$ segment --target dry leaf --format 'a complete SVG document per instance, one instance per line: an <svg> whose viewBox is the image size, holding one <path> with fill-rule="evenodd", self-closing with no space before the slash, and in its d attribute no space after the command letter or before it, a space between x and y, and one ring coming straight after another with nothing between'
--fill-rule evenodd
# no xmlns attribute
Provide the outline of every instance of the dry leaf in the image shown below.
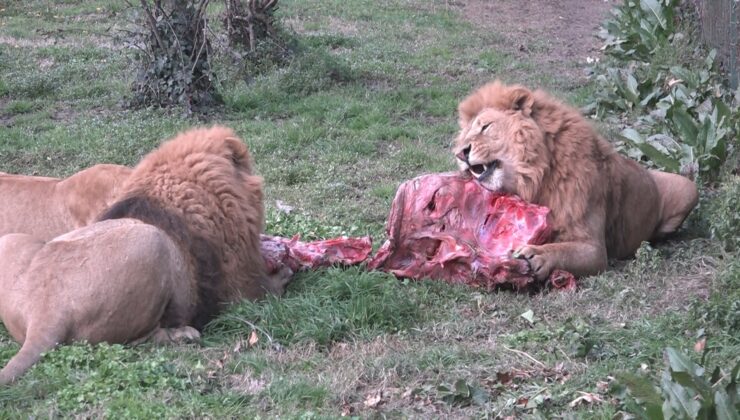
<svg viewBox="0 0 740 420"><path fill-rule="evenodd" d="M239 353L241 350L242 344L242 340L239 340L236 344L233 350L234 353Z"/></svg>
<svg viewBox="0 0 740 420"><path fill-rule="evenodd" d="M698 353L702 353L704 350L706 343L706 337L702 337L701 339L696 342L694 346L694 350Z"/></svg>
<svg viewBox="0 0 740 420"><path fill-rule="evenodd" d="M606 392L609 388L609 382L603 381L598 381L596 384L597 390L601 393L602 393Z"/></svg>
<svg viewBox="0 0 740 420"><path fill-rule="evenodd" d="M369 408L376 408L380 403L382 399L382 392L378 392L373 394L368 395L365 401L364 400L364 405Z"/></svg>
<svg viewBox="0 0 740 420"><path fill-rule="evenodd" d="M248 343L249 347L251 347L258 343L259 339L259 338L255 330L252 330L251 334L249 338Z"/></svg>
<svg viewBox="0 0 740 420"><path fill-rule="evenodd" d="M340 416L343 417L344 417L351 415L354 411L354 407L351 405L346 403L342 405Z"/></svg>
<svg viewBox="0 0 740 420"><path fill-rule="evenodd" d="M582 395L571 401L569 405L571 408L575 407L580 404L585 403L591 404L596 403L600 403L604 400L597 394L585 392L577 391Z"/></svg>

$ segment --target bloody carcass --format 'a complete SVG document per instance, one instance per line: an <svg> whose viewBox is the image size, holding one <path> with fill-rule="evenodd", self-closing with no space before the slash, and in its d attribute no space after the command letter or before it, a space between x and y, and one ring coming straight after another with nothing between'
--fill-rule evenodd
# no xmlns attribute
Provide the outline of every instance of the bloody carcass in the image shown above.
<svg viewBox="0 0 740 420"><path fill-rule="evenodd" d="M423 175L403 183L397 191L386 226L388 238L368 264L368 268L382 270L403 278L421 279L428 278L483 287L489 290L506 283L522 289L534 282L528 262L515 256L514 251L525 244L541 244L547 241L551 230L546 220L550 209L528 203L515 196L491 192L482 187L474 180L457 173ZM575 287L575 278L570 274L556 269L548 281L552 287L570 289Z"/></svg>

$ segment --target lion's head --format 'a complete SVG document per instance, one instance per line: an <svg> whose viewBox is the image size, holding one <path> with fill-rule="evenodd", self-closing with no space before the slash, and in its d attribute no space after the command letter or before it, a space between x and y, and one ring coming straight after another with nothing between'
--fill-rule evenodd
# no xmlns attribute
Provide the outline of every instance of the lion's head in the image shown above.
<svg viewBox="0 0 740 420"><path fill-rule="evenodd" d="M464 100L458 107L460 131L456 139L454 151L460 170L471 173L486 189L517 194L530 202L535 200L542 181L549 169L550 153L545 142L545 134L533 117L534 98L532 92L521 86L505 86L497 81L481 88Z"/></svg>

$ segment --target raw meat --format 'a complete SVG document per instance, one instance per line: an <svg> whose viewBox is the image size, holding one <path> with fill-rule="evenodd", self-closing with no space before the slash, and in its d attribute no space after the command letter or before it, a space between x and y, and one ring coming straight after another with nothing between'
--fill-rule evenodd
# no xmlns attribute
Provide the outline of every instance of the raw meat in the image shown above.
<svg viewBox="0 0 740 420"><path fill-rule="evenodd" d="M386 226L388 238L368 264L368 268L382 270L403 278L421 279L428 278L482 287L489 290L499 285L509 284L522 289L534 282L528 262L513 255L513 251L526 244L543 244L548 238L551 231L546 219L550 209L528 203L515 196L491 192L482 187L474 180L457 173L424 175L403 183L397 191ZM548 281L552 287L570 289L575 288L575 278L569 273L556 269Z"/></svg>
<svg viewBox="0 0 740 420"><path fill-rule="evenodd" d="M261 247L268 274L275 274L283 267L287 266L294 272L301 271L313 268L326 267L334 265L351 265L358 264L367 260L372 250L372 243L369 237L348 238L346 237L308 242L302 242L297 235L290 239L276 236L261 235Z"/></svg>

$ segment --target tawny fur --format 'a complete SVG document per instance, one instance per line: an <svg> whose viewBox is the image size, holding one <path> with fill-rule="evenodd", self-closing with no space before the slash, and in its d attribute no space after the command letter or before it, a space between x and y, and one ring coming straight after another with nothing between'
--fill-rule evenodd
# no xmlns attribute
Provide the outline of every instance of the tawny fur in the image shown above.
<svg viewBox="0 0 740 420"><path fill-rule="evenodd" d="M69 232L46 243L26 234L10 234L0 237L0 263L4 269L0 271L0 317L12 337L23 345L21 349L0 372L0 384L6 384L15 380L40 358L42 353L50 350L60 344L78 341L124 343L145 339L160 332L160 321L171 308L189 305L191 290L181 286L182 279L187 276L186 265L178 247L162 230L133 219L103 221ZM191 329L191 334L197 335L197 331ZM187 333L188 327L179 328Z"/></svg>
<svg viewBox="0 0 740 420"><path fill-rule="evenodd" d="M0 174L0 235L11 233L25 233L30 234L41 240L49 240L59 235L92 223L103 210L113 203L119 193L124 180L130 173L132 169L123 166L108 164L100 164L79 172L65 179L18 175Z"/></svg>
<svg viewBox="0 0 740 420"><path fill-rule="evenodd" d="M182 133L145 157L134 169L123 188L122 199L133 197L145 197L155 204L181 218L189 230L209 243L218 256L226 283L224 289L220 291L220 301L227 302L244 298L251 299L259 298L269 292L280 293L283 285L273 284L266 276L260 249L260 234L263 230L264 216L262 178L253 174L253 163L246 147L230 128L216 126L211 128L198 128Z"/></svg>
<svg viewBox="0 0 740 420"><path fill-rule="evenodd" d="M461 168L477 177L483 186L517 194L525 200L551 208L550 221L554 229L552 243L539 246L528 246L518 251L531 263L537 278L545 278L555 267L583 276L597 273L606 269L608 257L624 258L633 254L642 241L654 239L676 230L698 201L698 192L694 182L679 175L645 169L637 163L619 154L606 140L602 138L579 112L539 90L533 92L520 85L507 86L497 81L480 88L459 104L459 131L454 150Z"/></svg>
<svg viewBox="0 0 740 420"><path fill-rule="evenodd" d="M173 336L198 337L198 332L191 326L201 327L226 303L244 298L255 299L269 293L281 293L291 274L285 270L272 277L266 276L259 238L264 220L261 179L253 174L251 159L245 146L229 128L214 127L186 131L143 158L126 179L117 201L100 216L100 221L70 232L47 243L28 235L12 234L0 238L0 290L10 291L0 295L0 316L13 337L23 344L19 352L0 373L0 384L13 381L39 359L41 353L59 344L80 340L134 343L149 339L166 342Z"/></svg>

